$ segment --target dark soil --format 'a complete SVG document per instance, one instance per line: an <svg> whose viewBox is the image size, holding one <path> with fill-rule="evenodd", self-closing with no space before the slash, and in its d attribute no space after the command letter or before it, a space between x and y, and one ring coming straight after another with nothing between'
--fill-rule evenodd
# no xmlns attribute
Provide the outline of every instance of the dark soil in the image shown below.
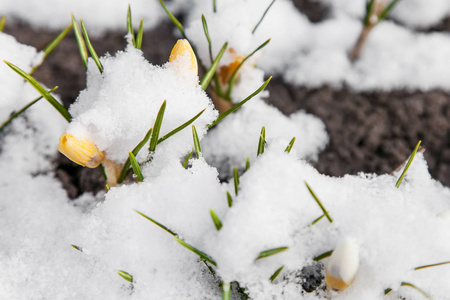
<svg viewBox="0 0 450 300"><path fill-rule="evenodd" d="M309 89L305 87L296 87L285 83L277 77L269 84L270 97L267 101L276 106L287 115L301 109L317 116L325 123L331 141L313 165L322 173L335 176L364 172L381 174L391 172L408 159L409 155L419 140L426 149L425 155L429 164L432 176L450 187L450 94L439 90L426 92L401 90L389 92L371 92L357 93L345 88L339 89L324 87L317 89ZM75 100L80 90L85 89L85 75L80 58L76 41L73 34L69 34L48 58L35 74L36 78L48 87L59 86L58 92L67 108ZM61 156L57 161L57 173L71 197L75 197L83 191L97 191L104 186L99 170L84 169L75 165ZM176 40L173 34L174 28L171 23L164 23L153 30L144 32L143 52L148 60L156 64L161 64L167 61L169 53ZM60 32L51 32L32 28L27 25L9 19L5 31L15 37L19 42L43 49ZM108 32L104 37L97 38L91 37L92 44L100 56L107 52L112 54L125 47L124 32ZM327 15L327 9L310 0L295 0L295 5L302 10L306 10L309 18L317 23ZM429 29L438 31L449 30L450 23L447 19L441 24Z"/></svg>

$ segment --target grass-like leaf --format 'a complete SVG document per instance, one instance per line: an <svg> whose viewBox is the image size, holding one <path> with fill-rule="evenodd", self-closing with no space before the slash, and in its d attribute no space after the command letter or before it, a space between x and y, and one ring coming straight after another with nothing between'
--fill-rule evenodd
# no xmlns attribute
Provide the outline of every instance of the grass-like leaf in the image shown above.
<svg viewBox="0 0 450 300"><path fill-rule="evenodd" d="M268 250L262 251L255 260L257 260L269 257L270 256L275 255L281 252L285 251L289 249L289 247L278 247L280 248L276 248Z"/></svg>
<svg viewBox="0 0 450 300"><path fill-rule="evenodd" d="M179 21L179 20L175 18L172 13L168 10L163 1L164 0L160 0L160 3L166 12L169 17L176 27L180 30L181 34L184 39L188 39L187 38L185 34L184 29L182 25Z"/></svg>
<svg viewBox="0 0 450 300"><path fill-rule="evenodd" d="M151 137L150 141L149 150L150 152L154 152L158 143L159 134L163 119L166 105L166 100L164 100L163 104L162 104L155 120Z"/></svg>
<svg viewBox="0 0 450 300"><path fill-rule="evenodd" d="M136 47L137 49L141 49L142 48L143 34L143 19L141 19L139 27L136 38Z"/></svg>
<svg viewBox="0 0 450 300"><path fill-rule="evenodd" d="M286 152L290 153L290 151L291 151L296 139L294 136L286 148L285 151Z"/></svg>
<svg viewBox="0 0 450 300"><path fill-rule="evenodd" d="M411 164L416 154L420 147L421 142L419 139L419 142L417 144L404 168L404 169L401 175L396 183L396 187L399 188L403 180L405 175Z"/></svg>
<svg viewBox="0 0 450 300"><path fill-rule="evenodd" d="M223 283L222 286L222 300L231 300L231 284L229 283Z"/></svg>
<svg viewBox="0 0 450 300"><path fill-rule="evenodd" d="M71 15L72 19L72 23L74 32L76 38L80 53L81 59L86 70L87 66L88 53L84 39L77 22L73 14Z"/></svg>
<svg viewBox="0 0 450 300"><path fill-rule="evenodd" d="M227 41L222 47L218 54L211 65L211 66L207 71L201 81L200 84L203 90L206 90L210 82L214 76L219 63L224 53L228 46L228 45Z"/></svg>
<svg viewBox="0 0 450 300"><path fill-rule="evenodd" d="M219 231L222 227L223 225L216 213L211 209L210 210L211 217L217 230Z"/></svg>
<svg viewBox="0 0 450 300"><path fill-rule="evenodd" d="M132 283L133 281L133 276L126 272L121 270L118 270L117 272L121 277L127 281Z"/></svg>
<svg viewBox="0 0 450 300"><path fill-rule="evenodd" d="M188 164L189 160L191 157L194 151L194 149L192 149L192 150L187 156L185 160L182 165L185 169L186 168Z"/></svg>
<svg viewBox="0 0 450 300"><path fill-rule="evenodd" d="M173 236L175 237L179 236L176 233L169 229L167 227L153 219L142 213L136 210L135 211L135 212L142 216L153 223L167 232Z"/></svg>
<svg viewBox="0 0 450 300"><path fill-rule="evenodd" d="M201 157L202 153L202 151L199 138L195 127L196 126L192 125L192 131L194 144L194 148L196 153L197 160L198 159Z"/></svg>
<svg viewBox="0 0 450 300"><path fill-rule="evenodd" d="M3 32L4 30L5 25L6 21L6 16L2 16L0 19L0 32Z"/></svg>
<svg viewBox="0 0 450 300"><path fill-rule="evenodd" d="M170 137L182 130L194 122L197 118L201 116L202 114L206 109L206 108L201 111L195 116L189 120L173 130L158 140L158 144L159 144Z"/></svg>
<svg viewBox="0 0 450 300"><path fill-rule="evenodd" d="M261 131L259 140L257 152L257 156L258 156L264 153L265 145L265 127L263 126Z"/></svg>
<svg viewBox="0 0 450 300"><path fill-rule="evenodd" d="M379 17L379 21L380 21L386 18L387 16L395 5L397 4L398 0L392 0L389 4L384 10Z"/></svg>
<svg viewBox="0 0 450 300"><path fill-rule="evenodd" d="M206 20L205 16L202 13L202 22L205 35L208 43L208 47L211 64L213 61L212 50L212 46L210 37Z"/></svg>
<svg viewBox="0 0 450 300"><path fill-rule="evenodd" d="M133 153L131 152L129 152L129 157L132 168L137 177L138 181L141 182L143 181L143 176L139 165Z"/></svg>
<svg viewBox="0 0 450 300"><path fill-rule="evenodd" d="M403 282L402 281L401 286L405 286L410 287L416 290L420 293L425 297L428 299L433 299L430 295L423 290L418 287L415 285L411 283L407 282Z"/></svg>
<svg viewBox="0 0 450 300"><path fill-rule="evenodd" d="M88 49L90 53L100 72L101 73L103 73L103 67L98 56L91 43L86 29L82 19L80 19L81 29L83 33Z"/></svg>
<svg viewBox="0 0 450 300"><path fill-rule="evenodd" d="M182 240L175 236L175 240L185 247L190 250L196 254L202 259L208 262L214 266L217 267L217 265L216 263L210 256L203 252L190 245L183 240Z"/></svg>
<svg viewBox="0 0 450 300"><path fill-rule="evenodd" d="M239 179L239 175L238 171L236 167L234 167L233 172L234 183L235 191L235 193L236 197L238 194L240 180Z"/></svg>
<svg viewBox="0 0 450 300"><path fill-rule="evenodd" d="M71 22L70 25L65 28L56 38L45 47L43 51L44 55L42 62L43 61L50 55L50 54L59 44L67 35L70 31L72 29L73 25ZM40 63L32 68L30 75L34 73L40 65Z"/></svg>
<svg viewBox="0 0 450 300"><path fill-rule="evenodd" d="M70 123L71 117L68 111L40 84L30 75L25 72L13 64L10 63L6 61L3 61L16 72L33 86L51 105Z"/></svg>
<svg viewBox="0 0 450 300"><path fill-rule="evenodd" d="M228 84L226 95L226 99L230 100L231 98L231 93L238 76L237 75L239 70L245 62L257 52L267 45L270 41L271 40L270 38L267 40L253 51L253 52L244 58L233 73Z"/></svg>
<svg viewBox="0 0 450 300"><path fill-rule="evenodd" d="M328 251L320 255L313 258L314 261L317 262L331 256L333 252L333 250L329 250L331 251Z"/></svg>
<svg viewBox="0 0 450 300"><path fill-rule="evenodd" d="M272 5L273 5L276 0L273 0L266 9L262 16L258 22L255 26L252 31L252 34L254 34L256 30L259 26L270 9Z"/></svg>
<svg viewBox="0 0 450 300"><path fill-rule="evenodd" d="M248 171L250 168L250 161L248 156L247 155L246 162L245 171Z"/></svg>
<svg viewBox="0 0 450 300"><path fill-rule="evenodd" d="M132 154L136 157L139 152L148 141L150 138L153 130L151 127L150 129L146 134L143 140L139 142L139 144L132 150ZM118 183L122 183L125 178L128 174L130 166L130 158L127 158L122 168L121 172L119 176Z"/></svg>
<svg viewBox="0 0 450 300"><path fill-rule="evenodd" d="M217 11L216 6L216 2L217 1L213 0L213 12L215 13Z"/></svg>
<svg viewBox="0 0 450 300"><path fill-rule="evenodd" d="M21 114L30 107L44 97L42 96L40 96L26 105L18 111L11 115L4 123L0 125L0 131L2 131L10 122ZM54 87L54 88L48 91L50 93L56 90L59 87Z"/></svg>
<svg viewBox="0 0 450 300"><path fill-rule="evenodd" d="M445 262L437 263L435 264L425 265L414 268L414 270L419 270L423 269L428 268L439 266L450 264L450 261Z"/></svg>
<svg viewBox="0 0 450 300"><path fill-rule="evenodd" d="M314 225L318 222L323 218L325 217L325 214L322 215L314 220L311 224L312 225Z"/></svg>
<svg viewBox="0 0 450 300"><path fill-rule="evenodd" d="M325 216L326 216L330 223L334 222L333 221L331 217L321 202L310 187L305 180L305 184L308 189L310 193L322 210Z"/></svg>
<svg viewBox="0 0 450 300"><path fill-rule="evenodd" d="M83 252L81 247L78 246L73 244L71 246L75 249L81 252Z"/></svg>
<svg viewBox="0 0 450 300"><path fill-rule="evenodd" d="M258 94L262 91L263 91L272 78L273 77L269 77L256 91L246 98L223 113L220 114L216 120L211 123L208 127L208 129L212 128L229 115L238 109L248 101Z"/></svg>
<svg viewBox="0 0 450 300"><path fill-rule="evenodd" d="M127 31L131 36L131 41L133 45L133 46L137 48L136 45L136 41L132 24L131 9L130 5L128 5L127 18Z"/></svg>
<svg viewBox="0 0 450 300"><path fill-rule="evenodd" d="M229 207L231 208L233 203L233 200L231 195L227 190L227 202Z"/></svg>
<svg viewBox="0 0 450 300"><path fill-rule="evenodd" d="M284 268L284 266L282 266L278 269L271 275L270 280L272 282L277 278Z"/></svg>

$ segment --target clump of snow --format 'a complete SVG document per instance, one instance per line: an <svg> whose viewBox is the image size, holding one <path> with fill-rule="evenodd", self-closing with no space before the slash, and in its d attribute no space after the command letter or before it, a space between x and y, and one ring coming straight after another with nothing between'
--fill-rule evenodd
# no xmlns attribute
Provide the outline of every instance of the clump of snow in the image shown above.
<svg viewBox="0 0 450 300"><path fill-rule="evenodd" d="M89 64L87 79L87 88L81 92L75 103L69 109L73 119L66 132L80 139L87 138L96 144L100 151L105 151L107 158L118 163L123 163L132 149L143 139L149 129L153 127L158 111L165 100L167 103L160 133L161 137L191 119L201 111L207 109L194 123L200 138L205 134L207 125L217 117L217 113L209 99L198 83L198 75L185 72L180 74L179 59L190 59L182 56L173 62L167 63L163 66L156 66L146 61L141 51L129 45L126 50L119 52L113 57L109 56L101 58L104 69L103 73L99 72L92 60ZM187 128L177 134L160 145L157 150L169 156L181 157L193 147L192 132ZM148 157L148 147L140 152L138 158L141 162Z"/></svg>
<svg viewBox="0 0 450 300"><path fill-rule="evenodd" d="M14 1L4 0L0 0L0 10L2 14L20 19L36 27L59 30L61 30L66 27L71 23L71 13L83 20L90 34L100 34L108 30L121 30L126 31L126 15L129 3L132 10L132 20L135 25L139 25L140 19L143 19L143 24L145 29L150 29L157 25L165 15L165 13L160 4L156 1L134 0L127 1L115 0L93 1L86 0L72 1L71 2L54 0L37 1L23 0Z"/></svg>

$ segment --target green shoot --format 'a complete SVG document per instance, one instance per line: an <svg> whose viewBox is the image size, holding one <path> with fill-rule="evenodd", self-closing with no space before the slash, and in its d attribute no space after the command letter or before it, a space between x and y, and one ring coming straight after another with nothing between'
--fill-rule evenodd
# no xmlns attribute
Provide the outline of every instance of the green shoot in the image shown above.
<svg viewBox="0 0 450 300"><path fill-rule="evenodd" d="M136 45L136 41L132 24L131 12L131 8L129 4L128 6L127 17L127 31L131 36L131 41L133 45L133 46L137 48Z"/></svg>
<svg viewBox="0 0 450 300"><path fill-rule="evenodd" d="M206 109L206 108L201 111L195 116L191 119L186 122L173 130L158 140L158 144L159 144L173 135L177 133L185 128L194 122L197 118L201 116L202 114Z"/></svg>
<svg viewBox="0 0 450 300"><path fill-rule="evenodd" d="M286 146L285 152L290 153L291 150L295 142L296 138L294 136L287 147Z"/></svg>
<svg viewBox="0 0 450 300"><path fill-rule="evenodd" d="M141 49L142 45L143 37L143 19L141 19L138 31L136 38L136 47L137 49Z"/></svg>
<svg viewBox="0 0 450 300"><path fill-rule="evenodd" d="M223 283L222 288L222 300L231 300L231 287L230 283Z"/></svg>
<svg viewBox="0 0 450 300"><path fill-rule="evenodd" d="M73 244L71 246L75 249L81 252L83 252L81 247L78 246Z"/></svg>
<svg viewBox="0 0 450 300"><path fill-rule="evenodd" d="M256 91L246 98L223 113L220 114L216 120L211 123L208 127L208 130L216 125L226 117L238 109L248 101L261 92L265 88L272 78L273 77L269 77L269 79L267 80Z"/></svg>
<svg viewBox="0 0 450 300"><path fill-rule="evenodd" d="M201 157L202 153L202 151L199 138L198 139L198 135L194 125L192 125L192 133L193 135L194 147L196 154L197 159L199 159Z"/></svg>
<svg viewBox="0 0 450 300"><path fill-rule="evenodd" d="M101 73L103 73L103 67L98 56L91 43L86 29L82 20L83 19L80 19L81 29L83 33L84 37L85 40L90 53L100 72Z"/></svg>
<svg viewBox="0 0 450 300"><path fill-rule="evenodd" d="M425 265L414 268L414 270L419 270L432 267L440 266L448 264L450 264L450 261L445 262L437 263L435 264Z"/></svg>
<svg viewBox="0 0 450 300"><path fill-rule="evenodd" d="M27 109L44 97L42 96L40 96L26 105L18 111L11 115L4 123L0 125L0 131L2 131L4 127L6 127L10 122L21 114ZM54 88L48 91L50 93L56 90L59 87L54 87Z"/></svg>
<svg viewBox="0 0 450 300"><path fill-rule="evenodd" d="M215 13L217 11L216 6L216 2L217 1L213 0L213 12Z"/></svg>
<svg viewBox="0 0 450 300"><path fill-rule="evenodd" d="M52 42L45 47L43 51L44 55L43 60L45 60L49 54L53 51L66 36L69 33L73 26L72 23L64 29ZM30 75L34 73L37 69L39 66L39 64L32 68Z"/></svg>
<svg viewBox="0 0 450 300"><path fill-rule="evenodd" d="M0 19L0 32L3 32L4 30L5 25L6 21L6 16L2 16Z"/></svg>
<svg viewBox="0 0 450 300"><path fill-rule="evenodd" d="M150 141L149 150L150 152L154 152L156 147L158 143L158 139L160 130L161 127L164 114L166 105L166 101L165 99L163 103L161 106L154 123L153 129Z"/></svg>
<svg viewBox="0 0 450 300"><path fill-rule="evenodd" d="M135 211L135 212L142 216L156 225L170 234L175 237L178 236L175 232L172 231L162 224L153 219L142 213L136 210Z"/></svg>
<svg viewBox="0 0 450 300"><path fill-rule="evenodd" d="M211 209L210 210L211 217L217 230L219 231L222 227L223 225L216 213Z"/></svg>
<svg viewBox="0 0 450 300"><path fill-rule="evenodd" d="M331 256L333 252L333 250L329 250L331 251L328 251L320 255L313 258L313 261L317 262L322 260L326 258Z"/></svg>
<svg viewBox="0 0 450 300"><path fill-rule="evenodd" d="M191 157L194 151L194 149L192 149L192 150L188 155L182 165L185 169L186 168L188 164L189 160Z"/></svg>
<svg viewBox="0 0 450 300"><path fill-rule="evenodd" d="M132 154L136 157L139 152L148 141L149 140L152 133L152 128L150 128L150 129L147 133L142 141L132 150ZM122 168L121 172L119 176L118 183L122 183L125 178L128 174L130 165L131 164L130 160L130 156L125 162Z"/></svg>
<svg viewBox="0 0 450 300"><path fill-rule="evenodd" d="M216 263L210 256L203 252L188 244L184 241L175 236L175 240L182 245L196 254L202 259L208 262L214 266L217 267L217 265Z"/></svg>
<svg viewBox="0 0 450 300"><path fill-rule="evenodd" d="M383 11L379 17L379 21L380 21L386 18L387 16L395 5L397 4L398 0L392 0L389 4Z"/></svg>
<svg viewBox="0 0 450 300"><path fill-rule="evenodd" d="M233 200L231 195L227 190L227 199L228 205L231 209L233 202Z"/></svg>
<svg viewBox="0 0 450 300"><path fill-rule="evenodd" d="M256 30L259 26L260 24L263 20L266 15L276 0L273 0L267 8L263 14L261 18L252 31L252 34L254 34Z"/></svg>
<svg viewBox="0 0 450 300"><path fill-rule="evenodd" d="M370 17L372 14L373 7L374 1L375 0L368 0L366 6L366 14L364 20L364 26L369 26L370 24Z"/></svg>
<svg viewBox="0 0 450 300"><path fill-rule="evenodd" d="M222 47L218 54L214 60L211 66L207 71L200 83L201 86L203 90L206 90L210 82L214 76L220 60L222 57L228 45L227 41Z"/></svg>
<svg viewBox="0 0 450 300"><path fill-rule="evenodd" d="M188 39L187 38L185 34L184 29L182 25L173 15L167 8L164 3L163 0L160 0L160 3L166 12L169 17L176 27L180 30L181 34L184 39Z"/></svg>
<svg viewBox="0 0 450 300"><path fill-rule="evenodd" d="M80 53L81 58L85 69L87 68L87 64L88 54L87 50L86 45L79 27L77 22L73 14L71 15L72 19L72 23L74 32L78 45Z"/></svg>
<svg viewBox="0 0 450 300"><path fill-rule="evenodd" d="M250 168L250 161L248 156L247 155L246 162L245 171L248 171Z"/></svg>
<svg viewBox="0 0 450 300"><path fill-rule="evenodd" d="M311 224L312 225L314 225L318 222L323 218L325 217L325 214L322 215L314 220Z"/></svg>
<svg viewBox="0 0 450 300"><path fill-rule="evenodd" d="M329 214L318 198L310 187L305 180L305 184L308 189L310 193L313 197L322 210L325 216L326 216L330 223L334 222L333 221Z"/></svg>
<svg viewBox="0 0 450 300"><path fill-rule="evenodd" d="M257 152L257 156L258 156L264 153L265 145L265 127L263 126L261 131L259 140Z"/></svg>
<svg viewBox="0 0 450 300"><path fill-rule="evenodd" d="M109 191L111 187L107 184L106 183L105 187L107 191Z"/></svg>
<svg viewBox="0 0 450 300"><path fill-rule="evenodd" d="M40 84L30 75L25 72L16 66L6 61L4 61L6 64L22 77L32 85L50 104L70 123L71 117L68 111Z"/></svg>
<svg viewBox="0 0 450 300"><path fill-rule="evenodd" d="M289 247L278 247L280 248L269 249L271 250L262 251L255 260L259 260L279 253L285 251L289 249Z"/></svg>
<svg viewBox="0 0 450 300"><path fill-rule="evenodd" d="M415 148L410 156L410 157L403 171L396 184L396 187L399 188L407 171L409 168L416 154L420 147L421 142L420 139Z"/></svg>
<svg viewBox="0 0 450 300"><path fill-rule="evenodd" d="M434 299L424 291L413 284L408 282L403 282L402 281L401 286L405 286L410 287L415 289L422 294L425 298L430 299ZM386 296L388 294L393 290L390 288L386 289L385 290L384 292Z"/></svg>
<svg viewBox="0 0 450 300"><path fill-rule="evenodd" d="M236 81L238 76L237 75L239 70L245 62L257 52L264 47L269 43L271 39L270 38L267 40L257 48L250 54L244 58L233 73L228 84L228 86L226 96L227 99L231 99L231 95L232 89Z"/></svg>
<svg viewBox="0 0 450 300"><path fill-rule="evenodd" d="M235 193L236 197L238 194L240 180L239 182L239 176L238 171L236 167L234 167L233 172L234 181Z"/></svg>
<svg viewBox="0 0 450 300"><path fill-rule="evenodd" d="M209 33L205 16L202 13L202 22L205 35L208 42L208 47L211 64L213 61L212 50L212 46L210 37Z"/></svg>
<svg viewBox="0 0 450 300"><path fill-rule="evenodd" d="M118 270L117 272L121 277L127 281L132 283L133 281L133 276L126 272L121 270Z"/></svg>
<svg viewBox="0 0 450 300"><path fill-rule="evenodd" d="M277 278L284 268L284 266L282 266L274 272L272 276L271 274L270 281L272 282Z"/></svg>
<svg viewBox="0 0 450 300"><path fill-rule="evenodd" d="M143 176L139 165L133 153L131 152L129 152L129 157L132 168L137 177L138 181L141 182L143 181Z"/></svg>

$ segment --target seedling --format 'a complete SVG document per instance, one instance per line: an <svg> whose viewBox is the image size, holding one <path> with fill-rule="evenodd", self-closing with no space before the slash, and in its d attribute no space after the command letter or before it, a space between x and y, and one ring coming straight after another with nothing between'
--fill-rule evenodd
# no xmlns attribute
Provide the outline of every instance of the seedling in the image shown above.
<svg viewBox="0 0 450 300"><path fill-rule="evenodd" d="M356 60L359 56L362 49L372 29L381 21L386 18L389 13L396 4L397 4L398 0L367 0L366 8L366 12L363 23L363 28L361 32L355 45L351 51L349 57L352 61Z"/></svg>
<svg viewBox="0 0 450 300"><path fill-rule="evenodd" d="M288 145L285 150L285 152L290 153L290 151L291 151L296 139L294 136Z"/></svg>
<svg viewBox="0 0 450 300"><path fill-rule="evenodd" d="M417 144L405 166L403 171L396 184L396 187L399 188L402 182L404 177L410 166L416 154L420 147L421 142L419 139L419 141Z"/></svg>
<svg viewBox="0 0 450 300"><path fill-rule="evenodd" d="M125 280L131 283L133 283L133 276L127 272L120 270L117 271L118 275L119 275Z"/></svg>
<svg viewBox="0 0 450 300"><path fill-rule="evenodd" d="M233 200L231 195L227 190L227 202L229 207L231 208L233 203Z"/></svg>
<svg viewBox="0 0 450 300"><path fill-rule="evenodd" d="M210 210L211 217L215 226L218 231L222 228L223 225L216 213L211 209Z"/></svg>
<svg viewBox="0 0 450 300"><path fill-rule="evenodd" d="M133 170L136 175L139 182L142 182L143 180L143 176L139 165L133 153L131 152L129 152L129 159Z"/></svg>
<svg viewBox="0 0 450 300"><path fill-rule="evenodd" d="M199 138L195 127L196 126L192 125L192 130L194 145L194 147L197 158L198 160L202 155L202 151Z"/></svg>
<svg viewBox="0 0 450 300"><path fill-rule="evenodd" d="M264 153L265 145L266 141L265 140L265 127L263 126L261 131L258 145L257 156L258 156Z"/></svg>
<svg viewBox="0 0 450 300"><path fill-rule="evenodd" d="M194 149L191 150L191 151L187 156L185 160L182 165L185 169L186 168L188 164L189 160L191 157L194 151Z"/></svg>
<svg viewBox="0 0 450 300"><path fill-rule="evenodd" d="M284 266L282 266L274 272L271 276L269 280L272 282L277 278L284 268Z"/></svg>

